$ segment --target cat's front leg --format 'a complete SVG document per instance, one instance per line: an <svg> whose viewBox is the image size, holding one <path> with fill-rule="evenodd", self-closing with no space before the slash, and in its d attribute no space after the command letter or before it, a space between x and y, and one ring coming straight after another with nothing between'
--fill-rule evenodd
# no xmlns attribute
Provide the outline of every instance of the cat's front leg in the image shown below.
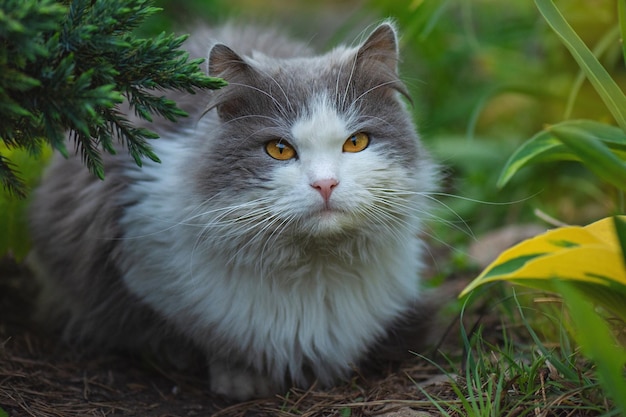
<svg viewBox="0 0 626 417"><path fill-rule="evenodd" d="M246 367L230 363L226 360L221 362L214 361L209 365L210 381L210 385L212 392L223 396L233 400L243 401L255 398L269 397L277 393L278 389L275 383L267 376L260 375Z"/></svg>

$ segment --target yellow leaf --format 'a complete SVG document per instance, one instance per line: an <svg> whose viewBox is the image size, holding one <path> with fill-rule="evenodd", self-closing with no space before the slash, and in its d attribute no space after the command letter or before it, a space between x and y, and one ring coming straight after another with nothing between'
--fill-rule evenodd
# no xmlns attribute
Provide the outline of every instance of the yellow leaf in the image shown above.
<svg viewBox="0 0 626 417"><path fill-rule="evenodd" d="M604 242L608 245L613 246L619 249L619 241L615 232L612 218L609 217L595 222L585 227L585 229L596 236L599 240ZM626 219L626 216L619 216L622 220Z"/></svg>
<svg viewBox="0 0 626 417"><path fill-rule="evenodd" d="M489 280L499 279L522 283L524 279L535 279L539 277L548 279L553 278L586 281L599 284L606 285L606 279L612 280L626 284L626 271L621 264L622 253L606 245L585 245L566 249L533 259L517 270L512 273L490 278Z"/></svg>
<svg viewBox="0 0 626 417"><path fill-rule="evenodd" d="M550 280L555 278L607 285L610 281L626 288L626 270L612 218L607 218L584 227L572 226L552 230L527 240L505 251L459 294L462 297L477 287L489 282L505 280L517 283L522 283L550 291L552 287Z"/></svg>

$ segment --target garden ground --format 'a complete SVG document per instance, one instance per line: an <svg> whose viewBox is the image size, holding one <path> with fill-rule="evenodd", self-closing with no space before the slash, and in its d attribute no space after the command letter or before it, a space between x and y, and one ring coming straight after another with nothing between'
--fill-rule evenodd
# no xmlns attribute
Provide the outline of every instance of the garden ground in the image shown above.
<svg viewBox="0 0 626 417"><path fill-rule="evenodd" d="M61 343L34 324L29 318L35 291L28 271L12 262L4 261L0 266L0 417L4 417L3 411L11 417L34 416L43 417L124 416L160 417L189 416L335 416L425 417L441 415L460 416L472 415L545 416L597 416L600 409L610 409L597 394L598 389L563 380L547 360L535 361L539 366L532 373L532 381L525 383L526 392L522 392L520 381L528 378L529 369L515 373L509 369L500 378L496 372L480 376L485 381L474 381L468 386L464 369L466 362L456 314L443 324L442 338L436 353L426 353L432 361L418 356L382 373L364 375L357 372L353 378L329 390L318 390L315 386L308 390L291 390L282 396L232 405L209 394L205 370L200 366L192 373L162 368L146 359L121 354L88 355ZM520 349L519 356L523 357L532 347L528 337L517 339L516 326L504 323L499 310L485 305L474 305L464 315L465 329L475 328L477 323L481 324L481 346L495 346L477 353L495 364L505 353L496 347L504 343L503 334ZM456 276L449 276L442 287L452 299L475 274L471 272ZM447 255L433 253L434 263L448 262ZM484 239L478 244L499 245L503 242ZM594 407L586 406L590 401L596 403ZM508 326L505 334L503 325Z"/></svg>

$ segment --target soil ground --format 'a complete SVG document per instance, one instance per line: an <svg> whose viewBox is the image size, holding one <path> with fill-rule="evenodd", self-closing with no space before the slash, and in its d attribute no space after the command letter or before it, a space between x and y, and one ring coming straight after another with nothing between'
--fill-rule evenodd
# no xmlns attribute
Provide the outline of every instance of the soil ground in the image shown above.
<svg viewBox="0 0 626 417"><path fill-rule="evenodd" d="M315 386L306 391L292 390L283 396L237 404L230 404L210 394L204 368L184 373L171 369L165 369L142 358L120 354L87 355L76 348L65 345L33 323L30 317L35 292L29 272L11 261L4 261L0 266L0 417L4 417L2 409L11 417L34 416L43 417L122 416L170 417L181 416L381 416L391 417L439 415L423 393L422 388L436 398L455 398L449 380L438 368L424 359L416 357L391 370L365 377L356 373L353 379L328 390L318 390ZM458 344L457 333L449 339Z"/></svg>

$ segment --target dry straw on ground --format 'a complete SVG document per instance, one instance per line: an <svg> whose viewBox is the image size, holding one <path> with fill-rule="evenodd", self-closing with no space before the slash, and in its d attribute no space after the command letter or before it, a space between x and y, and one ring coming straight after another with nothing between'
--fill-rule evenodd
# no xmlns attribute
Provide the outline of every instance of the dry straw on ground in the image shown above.
<svg viewBox="0 0 626 417"><path fill-rule="evenodd" d="M0 269L0 407L12 417L31 416L46 417L123 416L167 417L184 416L344 416L426 417L426 412L435 410L415 384L431 380L427 389L436 395L447 396L447 381L436 378L442 372L422 358L415 358L396 370L365 377L357 375L353 379L330 390L320 390L313 387L308 390L292 390L283 396L237 404L229 404L209 394L204 369L192 375L169 369L162 369L146 360L121 353L89 356L62 344L37 327L28 319L33 293L27 271L5 263Z"/></svg>

